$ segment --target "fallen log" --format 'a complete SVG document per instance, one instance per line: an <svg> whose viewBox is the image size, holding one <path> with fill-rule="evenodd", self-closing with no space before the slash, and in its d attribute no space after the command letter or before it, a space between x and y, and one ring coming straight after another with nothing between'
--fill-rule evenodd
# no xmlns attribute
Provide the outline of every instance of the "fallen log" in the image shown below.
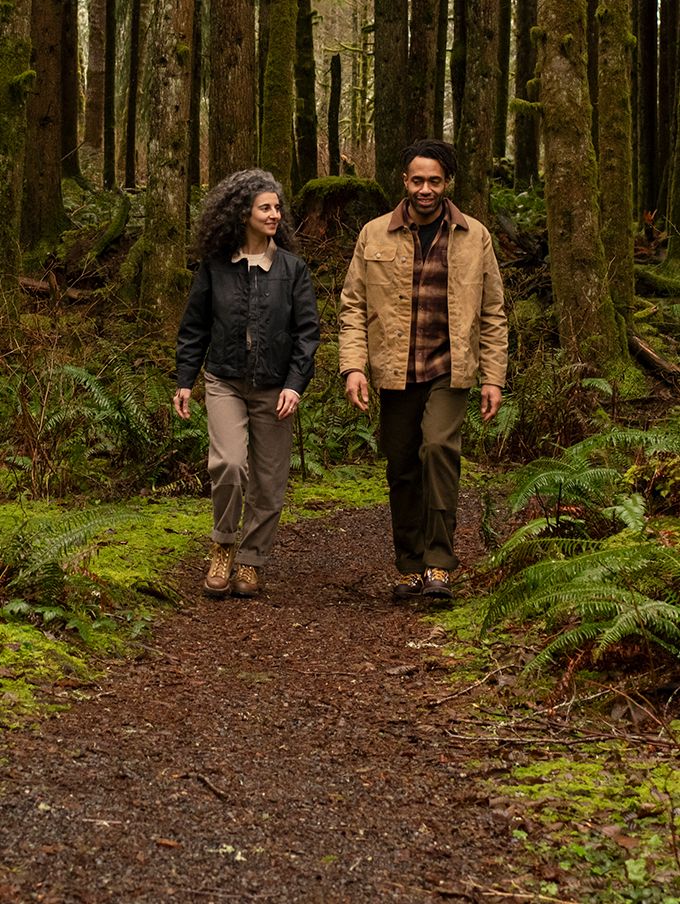
<svg viewBox="0 0 680 904"><path fill-rule="evenodd" d="M19 277L19 286L26 294L41 297L50 296L54 297L55 291L55 287L47 280L37 280L26 277ZM67 288L63 289L58 286L56 290L61 300L66 299L70 301L78 302L90 298L93 293L89 290L81 290L73 288Z"/></svg>
<svg viewBox="0 0 680 904"><path fill-rule="evenodd" d="M639 337L629 333L628 338L628 344L631 352L643 365L665 377L674 383L680 379L680 366L677 365L660 356L649 344Z"/></svg>

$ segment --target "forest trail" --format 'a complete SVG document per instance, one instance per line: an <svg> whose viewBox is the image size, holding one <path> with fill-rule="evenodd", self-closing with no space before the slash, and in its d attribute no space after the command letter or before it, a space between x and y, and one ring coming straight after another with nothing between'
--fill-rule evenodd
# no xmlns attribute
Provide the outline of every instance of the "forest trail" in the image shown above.
<svg viewBox="0 0 680 904"><path fill-rule="evenodd" d="M383 508L336 514L281 528L262 599L211 601L200 594L204 562L189 562L180 575L184 605L157 626L147 657L111 666L85 699L34 732L11 732L0 749L0 902L59 904L158 904L162 902L296 902L326 904L380 902L489 901L504 883L515 854L510 823L469 782L484 754L447 738L447 707L426 705L446 693L450 664L432 644L433 623L425 621L423 604L395 605L389 593L392 572L388 511ZM458 547L466 565L481 554L476 501L462 495Z"/></svg>

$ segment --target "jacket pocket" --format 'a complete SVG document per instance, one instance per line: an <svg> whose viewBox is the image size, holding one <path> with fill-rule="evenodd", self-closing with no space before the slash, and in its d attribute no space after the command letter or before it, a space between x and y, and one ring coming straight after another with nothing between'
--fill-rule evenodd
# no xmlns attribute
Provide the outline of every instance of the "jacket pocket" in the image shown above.
<svg viewBox="0 0 680 904"><path fill-rule="evenodd" d="M367 244L364 249L364 257L366 277L366 283L370 285L389 285L392 281L394 273L394 265L396 254L396 248L383 245L375 245Z"/></svg>

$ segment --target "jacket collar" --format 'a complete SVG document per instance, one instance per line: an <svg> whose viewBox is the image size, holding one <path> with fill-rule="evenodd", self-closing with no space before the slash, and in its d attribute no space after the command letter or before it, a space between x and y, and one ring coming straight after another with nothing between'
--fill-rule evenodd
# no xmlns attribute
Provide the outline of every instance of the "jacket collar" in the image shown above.
<svg viewBox="0 0 680 904"><path fill-rule="evenodd" d="M409 227L412 222L408 214L408 207L407 200L403 199L395 209L392 214L388 227L388 231L395 231L404 227ZM461 212L448 198L444 198L443 201L445 220L451 225L459 227L465 230L469 229L467 221Z"/></svg>
<svg viewBox="0 0 680 904"><path fill-rule="evenodd" d="M277 247L273 239L269 239L268 245L264 253L264 258L259 262L258 266L265 271L269 271L272 265L277 248ZM242 249L240 249L232 255L231 262L233 263L237 263L242 260L246 260L247 256L243 253Z"/></svg>

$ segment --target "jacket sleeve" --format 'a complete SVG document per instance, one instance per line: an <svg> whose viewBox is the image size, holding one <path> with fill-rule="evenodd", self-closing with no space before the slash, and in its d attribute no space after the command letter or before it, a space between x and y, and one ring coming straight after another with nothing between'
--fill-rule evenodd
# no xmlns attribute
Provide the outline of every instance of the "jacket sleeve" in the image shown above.
<svg viewBox="0 0 680 904"><path fill-rule="evenodd" d="M291 335L293 342L288 372L284 386L301 394L307 386L314 373L314 357L320 341L320 327L315 295L308 267L302 260L298 260L296 267L293 288Z"/></svg>
<svg viewBox="0 0 680 904"><path fill-rule="evenodd" d="M192 388L202 366L210 343L212 322L212 283L208 266L202 263L194 279L185 310L180 324L177 341L176 352L177 386L181 388Z"/></svg>
<svg viewBox="0 0 680 904"><path fill-rule="evenodd" d="M491 384L504 387L507 369L508 343L508 333L507 320L504 309L504 295L501 275L488 230L484 229L483 239L484 273L483 294L480 321L479 356L479 370L481 384Z"/></svg>
<svg viewBox="0 0 680 904"><path fill-rule="evenodd" d="M368 360L366 280L366 268L364 256L364 249L366 238L366 228L364 227L359 235L341 293L339 317L339 369L342 376L353 370L365 371Z"/></svg>

